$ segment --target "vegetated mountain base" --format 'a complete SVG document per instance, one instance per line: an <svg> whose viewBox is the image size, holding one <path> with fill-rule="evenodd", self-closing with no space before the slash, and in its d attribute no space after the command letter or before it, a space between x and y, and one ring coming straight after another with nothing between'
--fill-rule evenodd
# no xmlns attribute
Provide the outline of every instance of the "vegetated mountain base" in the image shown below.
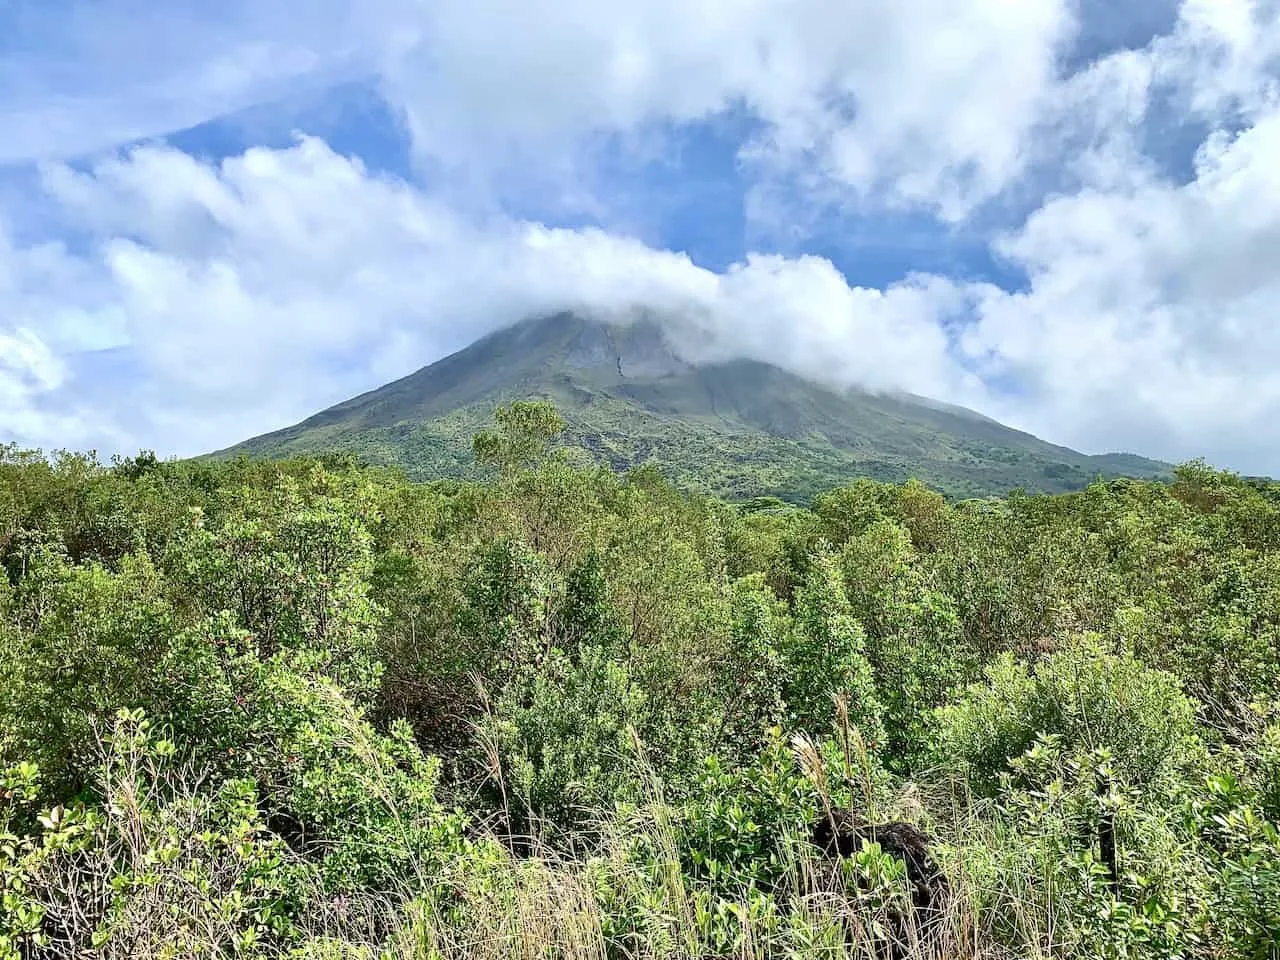
<svg viewBox="0 0 1280 960"><path fill-rule="evenodd" d="M493 480L423 484L345 459L160 463L146 456L113 464L0 450L0 958L506 959L511 958L938 958L1119 957L1260 960L1280 948L1280 488L1187 464L1170 483L1102 480L1077 493L952 503L922 485L861 481L819 495L810 508L740 505L679 491L655 472L574 467L553 445L559 421L545 405L506 407L473 446Z"/></svg>
<svg viewBox="0 0 1280 960"><path fill-rule="evenodd" d="M914 477L955 497L1002 495L1017 487L1038 493L1080 489L1099 476L1167 477L1169 465L1131 455L1088 456L1040 440L969 411L910 396L832 390L763 363L742 360L689 364L662 324L652 319L619 326L562 314L528 321L501 331L410 376L325 411L293 427L251 440L223 452L275 457L345 450L376 464L401 466L412 479L478 478L469 439L488 422L495 404L527 399L551 400L565 417L569 442L618 471L650 463L681 486L738 500L766 494L797 503L858 477L901 483Z"/></svg>

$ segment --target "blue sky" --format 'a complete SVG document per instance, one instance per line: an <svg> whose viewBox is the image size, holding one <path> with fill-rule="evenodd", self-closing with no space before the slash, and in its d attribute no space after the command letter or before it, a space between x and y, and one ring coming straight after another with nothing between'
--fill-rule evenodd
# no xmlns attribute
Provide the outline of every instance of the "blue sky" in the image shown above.
<svg viewBox="0 0 1280 960"><path fill-rule="evenodd" d="M0 443L191 455L275 428L428 363L497 327L541 311L574 308L620 317L656 309L692 328L705 357L757 356L838 385L908 390L963 404L1084 451L1131 450L1176 460L1200 455L1245 472L1280 472L1280 4L1273 0L1174 0L1118 4L1094 0L637 0L616 4L498 0L311 0L145 3L135 0L13 0L0 7Z"/></svg>

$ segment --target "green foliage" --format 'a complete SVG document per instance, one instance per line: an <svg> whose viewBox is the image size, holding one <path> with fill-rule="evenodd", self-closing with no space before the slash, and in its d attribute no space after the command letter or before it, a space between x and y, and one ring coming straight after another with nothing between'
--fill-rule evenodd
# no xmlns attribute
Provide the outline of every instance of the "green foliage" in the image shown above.
<svg viewBox="0 0 1280 960"><path fill-rule="evenodd" d="M790 624L784 604L769 591L762 575L754 574L733 582L729 599L731 625L722 658L715 668L713 693L720 715L715 743L725 756L753 756L763 731L783 723L786 714L785 693L786 668L782 651Z"/></svg>
<svg viewBox="0 0 1280 960"><path fill-rule="evenodd" d="M541 665L510 686L498 703L488 733L497 744L507 802L516 816L527 812L529 821L542 822L550 829L579 826L616 804L642 800L643 779L639 776L635 728L646 726L648 711L644 692L633 683L625 666L611 659L604 649L584 644L572 659L556 649Z"/></svg>
<svg viewBox="0 0 1280 960"><path fill-rule="evenodd" d="M1259 803L1271 821L1280 823L1280 709L1274 709L1270 720L1261 731L1257 740L1257 770L1259 785Z"/></svg>
<svg viewBox="0 0 1280 960"><path fill-rule="evenodd" d="M565 424L553 405L542 402L518 401L506 406L497 408L494 413L497 430L478 433L474 438L473 447L477 461L482 465L498 469L505 474L512 474L532 467L545 458L554 440L563 432Z"/></svg>
<svg viewBox="0 0 1280 960"><path fill-rule="evenodd" d="M903 770L926 759L932 709L944 704L955 691L976 674L975 656L962 643L959 618L950 595L931 587L912 546L908 532L892 520L882 519L870 523L861 533L850 538L841 552L840 563L853 612L866 631L868 656L885 714L886 758ZM925 521L921 531L934 527Z"/></svg>
<svg viewBox="0 0 1280 960"><path fill-rule="evenodd" d="M44 549L30 553L9 614L21 627L16 630L0 626L0 685L7 692L0 710L0 765L29 759L40 764L45 785L53 796L67 797L85 783L96 747L97 726L111 718L119 707L153 704L162 693L159 667L173 632L173 612L160 591L160 578L146 554L123 557L115 573L95 563L72 565L65 557Z"/></svg>
<svg viewBox="0 0 1280 960"><path fill-rule="evenodd" d="M1251 960L1274 957L1280 948L1280 828L1261 814L1246 791L1232 777L1220 775L1208 778L1203 793L1192 802L1189 820L1208 842L1210 864L1215 873L1209 894L1208 921L1213 941L1231 944L1231 956Z"/></svg>
<svg viewBox="0 0 1280 960"><path fill-rule="evenodd" d="M979 792L993 793L1011 759L1022 755L1040 734L1058 736L1069 749L1106 749L1112 752L1118 776L1127 784L1148 784L1200 759L1203 748L1195 720L1195 705L1183 695L1176 677L1145 667L1131 655L1107 653L1094 639L1085 638L1040 661L1032 669L1005 653L986 669L986 683L972 685L963 698L937 712L937 754L944 762L956 765Z"/></svg>
<svg viewBox="0 0 1280 960"><path fill-rule="evenodd" d="M332 479L319 467L304 487L286 480L264 495L248 490L235 497L222 522L211 526L198 512L169 553L168 564L190 604L206 616L227 612L251 635L262 658L282 652L298 660L301 669L326 673L364 701L374 696L380 669L374 660L376 612L368 602L368 581L372 568L372 543L364 521L370 512L360 491L328 492Z"/></svg>
<svg viewBox="0 0 1280 960"><path fill-rule="evenodd" d="M760 754L748 766L728 767L713 757L708 759L695 790L680 812L681 848L687 851L692 874L706 879L725 892L758 884L770 890L781 882L796 851L795 845L822 810L818 788L799 770L779 728L772 728Z"/></svg>
<svg viewBox="0 0 1280 960"><path fill-rule="evenodd" d="M396 721L384 733L374 729L351 700L314 663L300 667L296 658L282 652L262 660L253 636L231 624L226 616L184 636L168 666L174 687L183 693L171 706L174 731L202 764L230 777L247 778L257 785L258 803L276 832L321 867L327 888L344 889L388 882L410 870L425 870L461 830L461 821L445 812L435 797L440 762L422 755L406 722Z"/></svg>
<svg viewBox="0 0 1280 960"><path fill-rule="evenodd" d="M865 639L862 627L853 617L834 556L824 551L814 556L809 573L797 592L795 600L795 624L785 650L786 665L789 674L786 698L799 728L810 732L829 730L835 719L835 697L844 697L849 704L849 716L867 742L883 745L882 710L865 650Z"/></svg>
<svg viewBox="0 0 1280 960"><path fill-rule="evenodd" d="M842 544L861 533L874 523L890 515L895 497L895 488L891 485L867 479L860 479L851 484L821 494L814 499L813 512L822 523L826 537L833 543Z"/></svg>
<svg viewBox="0 0 1280 960"><path fill-rule="evenodd" d="M269 836L256 805L253 781L231 778L208 790L192 792L174 769L175 743L158 736L140 712L122 711L112 728L94 778L100 804L57 805L39 816L35 831L20 837L9 834L0 845L0 957L77 956L219 957L229 954L256 956L295 938L299 903L309 879L305 865L292 861L282 841ZM29 802L35 796L28 777L22 800ZM7 790L15 790L13 773L4 777Z"/></svg>
<svg viewBox="0 0 1280 960"><path fill-rule="evenodd" d="M951 502L920 483L846 482L805 509L771 498L766 460L718 464L754 498L740 507L676 488L652 465L625 474L577 465L549 406L512 404L477 446L494 469L491 480L419 483L343 454L290 461L163 462L148 454L103 465L90 456L0 453L0 960L69 956L309 958L661 958L869 956L910 921L907 867L888 848L866 843L840 863L826 862L807 837L828 814L918 825L949 882L936 951L912 945L906 955L1156 957L1184 960L1258 960L1278 955L1280 887L1280 488L1190 464L1170 483L1101 480L1078 494ZM688 458L679 417L657 424L681 442L649 453ZM619 458L636 436L600 436L596 456ZM597 411L618 412L617 400L595 393ZM714 456L743 447L719 434Z"/></svg>
<svg viewBox="0 0 1280 960"><path fill-rule="evenodd" d="M1200 859L1187 857L1188 833L1177 817L1177 800L1119 782L1109 751L1069 747L1061 736L1041 736L1023 755L1012 760L998 803L999 818L1010 827L1009 847L1023 852L1018 867L1044 886L1037 892L1064 946L1073 955L1105 957L1186 957L1202 945L1213 872ZM1106 822L1118 840L1116 875L1113 879L1100 840Z"/></svg>
<svg viewBox="0 0 1280 960"><path fill-rule="evenodd" d="M538 461L557 432L607 468L622 470L652 464L684 487L744 501L767 495L800 505L856 476L899 484L915 476L952 496L994 496L1016 489L1055 492L1082 488L1099 475L1166 476L1169 466L1134 456L1086 456L1051 445L964 410L912 399L857 391L836 392L768 365L744 361L694 367L679 361L657 324L642 320L615 326L566 315L533 319L497 333L407 378L346 402L305 423L250 440L222 453L280 457L345 451L367 462L398 466L416 480L481 477L490 468L509 471ZM498 430L489 429L495 405L502 405Z"/></svg>
<svg viewBox="0 0 1280 960"><path fill-rule="evenodd" d="M500 684L507 682L523 667L534 663L549 650L551 585L544 560L520 540L502 540L485 547L465 575L462 606L458 615L458 626L472 653L468 666L482 677Z"/></svg>

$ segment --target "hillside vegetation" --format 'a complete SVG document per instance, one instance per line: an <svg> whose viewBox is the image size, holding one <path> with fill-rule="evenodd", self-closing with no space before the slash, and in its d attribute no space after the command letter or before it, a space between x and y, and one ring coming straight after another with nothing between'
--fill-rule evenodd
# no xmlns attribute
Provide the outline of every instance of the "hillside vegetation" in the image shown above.
<svg viewBox="0 0 1280 960"><path fill-rule="evenodd" d="M682 359L686 351L659 320L647 319L620 326L565 313L531 319L495 333L407 377L334 406L294 426L244 442L223 453L281 457L343 451L372 463L401 467L412 480L449 476L474 480L483 475L472 455L471 436L487 424L495 404L538 398L555 402L565 420L569 439L590 459L619 471L649 464L682 487L737 500L769 494L797 504L860 476L896 483L915 476L952 497L1003 495L1016 487L1039 493L1080 489L1099 476L1167 477L1168 465L1129 454L1088 456L1010 428L971 411L908 395L835 390L768 364L739 359L695 364Z"/></svg>
<svg viewBox="0 0 1280 960"><path fill-rule="evenodd" d="M0 450L0 957L502 960L509 958L1174 958L1265 960L1280 951L1280 489L1189 463L1169 482L1101 480L1078 493L950 502L921 483L852 482L797 508L766 497L736 505L679 491L654 471L579 466L553 442L562 424L548 406L516 403L473 443L488 480L421 483L341 457L163 463L147 456L116 462ZM829 860L810 835L842 818L919 827L947 891L927 918L914 912L908 865L878 841Z"/></svg>

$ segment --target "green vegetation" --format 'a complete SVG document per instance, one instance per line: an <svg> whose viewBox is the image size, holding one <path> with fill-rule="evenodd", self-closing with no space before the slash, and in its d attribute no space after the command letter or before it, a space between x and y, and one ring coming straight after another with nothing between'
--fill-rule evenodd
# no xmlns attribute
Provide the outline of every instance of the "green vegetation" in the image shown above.
<svg viewBox="0 0 1280 960"><path fill-rule="evenodd" d="M278 457L345 451L373 464L399 466L412 479L481 478L470 438L486 426L495 404L530 399L550 399L562 412L570 441L594 460L619 471L650 464L682 488L737 500L767 494L798 504L860 476L898 484L914 476L955 498L1003 495L1017 487L1034 493L1079 490L1100 476L1168 477L1168 465L1129 455L1087 456L1008 428L972 412L905 395L877 395L860 391L838 393L765 364L741 361L692 366L679 358L667 332L653 320L613 326L560 314L526 322L497 333L406 378L334 407L292 427L248 441L223 453Z"/></svg>
<svg viewBox="0 0 1280 960"><path fill-rule="evenodd" d="M1081 957L1258 960L1280 956L1280 488L1188 463L1168 482L1102 479L1075 493L952 502L917 481L895 486L865 479L827 491L803 508L763 495L737 505L677 489L650 467L623 474L581 463L556 438L561 422L550 407L516 403L474 440L489 480L421 483L347 457L179 462L0 452L0 959L237 957L300 960L587 958ZM916 937L904 863L873 842L832 863L809 839L837 811L921 827L951 889L927 938Z"/></svg>

